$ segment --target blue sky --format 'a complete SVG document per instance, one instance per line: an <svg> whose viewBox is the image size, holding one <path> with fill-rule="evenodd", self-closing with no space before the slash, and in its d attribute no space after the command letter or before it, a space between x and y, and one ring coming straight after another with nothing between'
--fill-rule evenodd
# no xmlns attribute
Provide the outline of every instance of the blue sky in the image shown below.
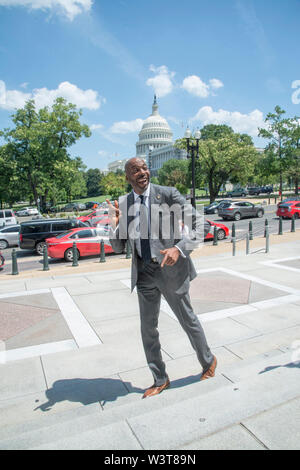
<svg viewBox="0 0 300 470"><path fill-rule="evenodd" d="M187 125L193 129L211 123L224 123L232 126L236 131L249 133L257 146L264 147L264 141L257 137L257 126L263 126L265 117L277 104L287 111L288 116L300 115L300 61L299 34L300 0L214 0L188 0L184 2L177 0L81 0L0 0L0 129L11 126L10 118L15 108L22 107L27 99L34 98L38 107L50 105L57 96L63 96L83 110L82 121L91 127L92 137L83 139L71 148L71 155L81 157L88 168L106 168L110 161L135 156L135 146L142 123L151 113L154 92L158 94L159 111L168 121L176 139L182 136Z"/></svg>

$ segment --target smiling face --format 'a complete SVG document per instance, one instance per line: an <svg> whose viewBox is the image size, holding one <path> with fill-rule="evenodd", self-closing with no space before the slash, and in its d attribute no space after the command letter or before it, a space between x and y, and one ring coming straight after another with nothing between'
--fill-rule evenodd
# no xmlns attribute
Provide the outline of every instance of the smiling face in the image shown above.
<svg viewBox="0 0 300 470"><path fill-rule="evenodd" d="M126 179L131 185L133 189L136 193L140 195L144 193L149 185L150 179L150 173L146 163L143 159L137 158L132 158L127 162L126 167Z"/></svg>

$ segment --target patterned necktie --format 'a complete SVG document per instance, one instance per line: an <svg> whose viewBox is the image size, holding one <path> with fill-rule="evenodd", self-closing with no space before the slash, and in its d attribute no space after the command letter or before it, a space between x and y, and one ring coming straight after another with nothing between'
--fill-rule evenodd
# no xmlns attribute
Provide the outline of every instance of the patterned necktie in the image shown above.
<svg viewBox="0 0 300 470"><path fill-rule="evenodd" d="M144 262L148 262L151 261L151 251L150 247L149 234L150 232L149 227L148 210L146 205L145 204L145 198L142 194L138 197L141 199L140 218L140 227L147 227L148 229L146 235L144 230L141 230L142 234L144 232L140 239L141 245L141 255Z"/></svg>

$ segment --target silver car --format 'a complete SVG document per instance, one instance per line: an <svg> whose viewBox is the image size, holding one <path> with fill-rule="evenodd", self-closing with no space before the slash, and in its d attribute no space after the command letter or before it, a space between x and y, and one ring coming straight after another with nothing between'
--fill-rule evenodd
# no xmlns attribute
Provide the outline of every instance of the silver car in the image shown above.
<svg viewBox="0 0 300 470"><path fill-rule="evenodd" d="M0 229L0 249L4 249L9 247L10 246L18 246L19 244L19 239L20 225L10 225Z"/></svg>
<svg viewBox="0 0 300 470"><path fill-rule="evenodd" d="M264 214L264 210L261 205L255 205L247 201L234 201L232 202L224 203L220 209L218 209L218 215L222 217L224 221L225 220L234 219L232 220L238 221L242 218L255 217L261 218Z"/></svg>

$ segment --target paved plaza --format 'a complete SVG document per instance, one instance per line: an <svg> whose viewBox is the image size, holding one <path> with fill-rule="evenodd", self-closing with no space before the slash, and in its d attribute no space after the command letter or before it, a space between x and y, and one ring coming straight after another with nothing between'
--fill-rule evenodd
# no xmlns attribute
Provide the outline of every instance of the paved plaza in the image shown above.
<svg viewBox="0 0 300 470"><path fill-rule="evenodd" d="M190 291L193 305L206 333L208 341L219 361L216 378L200 383L201 369L191 345L166 302L162 300L159 328L163 354L172 387L155 398L141 400L144 390L153 383L146 363L140 336L139 312L136 292L130 293L130 261L119 259L102 264L98 262L86 273L86 267L67 268L62 272L34 272L0 278L0 449L271 449L300 449L300 235L298 231L273 244L268 255L262 250L254 250L247 256L241 251L233 258L229 244L225 248L209 247L214 252L208 255L208 248L193 254L198 276L192 283Z"/></svg>

